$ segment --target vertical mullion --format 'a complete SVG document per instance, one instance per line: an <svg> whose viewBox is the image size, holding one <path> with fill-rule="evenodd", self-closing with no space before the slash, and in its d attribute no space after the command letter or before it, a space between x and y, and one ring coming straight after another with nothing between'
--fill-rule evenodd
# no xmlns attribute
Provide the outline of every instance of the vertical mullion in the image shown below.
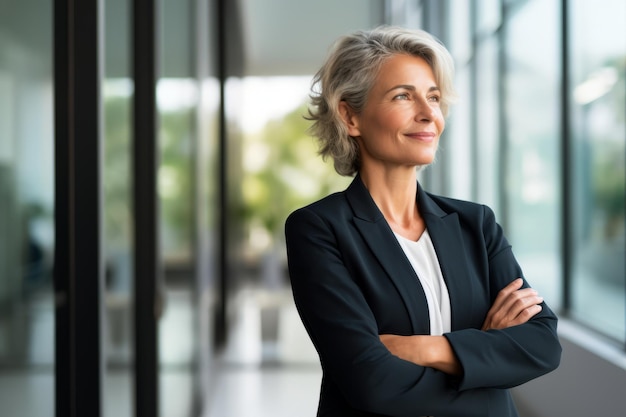
<svg viewBox="0 0 626 417"><path fill-rule="evenodd" d="M66 417L101 416L103 363L101 349L103 280L101 253L101 119L100 86L101 76L100 19L101 13L99 0L57 0L54 7L55 97L55 255L54 279L56 304L55 317L55 349L56 372L55 379L56 415Z"/></svg>
<svg viewBox="0 0 626 417"><path fill-rule="evenodd" d="M470 99L470 113L469 117L470 123L470 144L471 187L470 194L472 200L478 201L479 183L480 178L478 168L480 160L479 159L478 148L479 144L478 135L479 128L478 123L478 107L479 103L478 96L478 54L479 40L477 30L477 5L473 1L470 6L470 21L471 51L469 64L470 78L469 95Z"/></svg>
<svg viewBox="0 0 626 417"><path fill-rule="evenodd" d="M497 85L498 103L498 155L497 162L498 166L497 171L497 198L500 210L499 216L501 225L507 230L510 226L510 219L511 217L508 191L506 185L510 173L508 169L509 147L508 110L507 92L508 68L507 61L506 48L508 20L507 8L505 2L501 0L500 4L501 18L500 24L497 32L498 50L497 62L498 68L498 81Z"/></svg>
<svg viewBox="0 0 626 417"><path fill-rule="evenodd" d="M54 4L54 101L55 137L54 141L55 153L55 246L53 279L54 277L55 306L55 416L76 416L73 403L74 387L73 335L71 318L73 309L71 303L74 298L71 273L72 266L70 218L70 192L73 188L70 165L70 117L73 113L70 109L70 57L71 43L69 25L69 5L67 1L56 0Z"/></svg>
<svg viewBox="0 0 626 417"><path fill-rule="evenodd" d="M569 103L569 51L568 16L568 0L561 0L561 7L561 107L561 118L560 122L561 138L561 209L561 245L562 267L562 308L564 313L568 314L571 308L571 263L572 259L573 235L570 228L572 215L570 201L572 201L570 176L572 159Z"/></svg>
<svg viewBox="0 0 626 417"><path fill-rule="evenodd" d="M135 388L135 417L159 417L158 369L158 317L161 306L159 295L160 266L159 255L157 172L158 167L157 114L156 101L157 63L157 18L155 0L134 0L132 24L133 41L132 58L134 89L133 112L133 206L134 232L134 312L135 336L134 340Z"/></svg>
<svg viewBox="0 0 626 417"><path fill-rule="evenodd" d="M227 328L226 317L228 258L227 250L228 240L228 209L227 196L228 186L227 169L228 147L225 99L225 86L227 75L227 27L228 17L226 0L217 0L217 39L218 43L217 62L220 102L218 113L219 113L218 163L218 217L217 221L218 229L218 241L217 250L219 277L219 287L216 311L214 340L217 347L225 344Z"/></svg>

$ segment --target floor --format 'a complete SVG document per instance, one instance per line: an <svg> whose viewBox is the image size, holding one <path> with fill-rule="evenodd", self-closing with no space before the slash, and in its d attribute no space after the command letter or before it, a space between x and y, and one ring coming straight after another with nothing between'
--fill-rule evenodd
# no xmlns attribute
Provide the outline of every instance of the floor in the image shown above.
<svg viewBox="0 0 626 417"><path fill-rule="evenodd" d="M236 303L237 311L230 338L223 355L218 360L218 382L212 394L208 396L208 408L202 417L313 417L316 413L321 371L316 353L299 319L289 291L253 291L242 291Z"/></svg>
<svg viewBox="0 0 626 417"><path fill-rule="evenodd" d="M193 373L189 366L181 366L192 354L193 325L190 296L187 292L173 292L168 295L168 306L160 325L160 342L161 360L167 363L160 372L161 417L251 417L315 417L321 373L317 356L299 319L289 289L241 290L232 303L232 320L229 340L223 352L214 355L211 372L207 376L210 388L205 394L205 410L192 414ZM12 329L19 328L24 335L30 366L25 368L16 366L0 369L0 394L1 414L13 417L54 417L53 320L53 307L51 301L42 298L10 323ZM129 417L133 415L132 376L129 366L107 367L103 388L103 417ZM118 323L109 335L107 351L109 358L122 364L130 349L125 341L130 333L128 313L123 310L123 300L113 300L107 315L109 321ZM16 331L8 331L6 320L0 321L0 347L10 342L9 334L15 335Z"/></svg>
<svg viewBox="0 0 626 417"><path fill-rule="evenodd" d="M295 416L312 417L316 416L317 398L319 391L320 372L316 369L305 369L293 367L268 367L262 368L245 367L224 369L220 377L220 382L203 417L291 417Z"/></svg>

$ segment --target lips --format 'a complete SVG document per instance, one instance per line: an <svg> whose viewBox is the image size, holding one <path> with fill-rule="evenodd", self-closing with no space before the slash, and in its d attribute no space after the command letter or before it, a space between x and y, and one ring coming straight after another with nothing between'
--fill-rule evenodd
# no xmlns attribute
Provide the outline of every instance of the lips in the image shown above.
<svg viewBox="0 0 626 417"><path fill-rule="evenodd" d="M431 142L436 138L436 134L433 132L413 132L415 133L409 133L404 135L407 136L407 137L425 142Z"/></svg>

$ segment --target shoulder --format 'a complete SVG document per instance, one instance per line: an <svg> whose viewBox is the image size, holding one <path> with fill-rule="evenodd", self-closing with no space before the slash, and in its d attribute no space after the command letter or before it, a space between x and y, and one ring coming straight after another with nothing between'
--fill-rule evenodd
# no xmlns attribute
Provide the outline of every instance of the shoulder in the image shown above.
<svg viewBox="0 0 626 417"><path fill-rule="evenodd" d="M341 191L329 195L321 199L311 203L298 209L291 213L292 214L298 213L304 211L308 211L323 215L326 213L331 212L342 209L348 206L345 194L345 191Z"/></svg>
<svg viewBox="0 0 626 417"><path fill-rule="evenodd" d="M453 215L457 217L461 228L469 233L482 235L486 241L501 240L503 236L503 232L501 227L497 221L494 212L489 206L474 202L446 197L425 192L422 198L422 207L426 207L425 210L435 214L442 218Z"/></svg>
<svg viewBox="0 0 626 417"><path fill-rule="evenodd" d="M482 242L489 253L494 254L498 253L502 250L511 247L501 226L496 219L494 212L489 206L473 202L429 194L428 195L432 202L448 215L457 215L459 224L462 231L473 238L473 242Z"/></svg>
<svg viewBox="0 0 626 417"><path fill-rule="evenodd" d="M470 201L452 198L425 192L426 197L446 214L451 214L455 213L459 215L459 217L477 219L494 218L494 214L492 209L486 205Z"/></svg>
<svg viewBox="0 0 626 417"><path fill-rule="evenodd" d="M287 217L286 224L288 226L294 223L298 223L307 219L316 218L320 221L325 222L330 222L334 219L347 215L350 210L344 191L331 194L321 199L311 203L294 211Z"/></svg>

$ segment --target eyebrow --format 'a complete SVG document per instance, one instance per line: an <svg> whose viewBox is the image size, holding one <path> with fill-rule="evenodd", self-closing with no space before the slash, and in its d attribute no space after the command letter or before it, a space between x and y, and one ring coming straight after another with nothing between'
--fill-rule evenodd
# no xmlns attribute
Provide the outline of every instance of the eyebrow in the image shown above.
<svg viewBox="0 0 626 417"><path fill-rule="evenodd" d="M415 91L416 89L413 85L401 84L402 85L397 85L387 90L385 93L386 94L394 90L399 89L406 89L411 91ZM435 91L441 91L439 87L437 86L431 86L428 90L429 93Z"/></svg>

